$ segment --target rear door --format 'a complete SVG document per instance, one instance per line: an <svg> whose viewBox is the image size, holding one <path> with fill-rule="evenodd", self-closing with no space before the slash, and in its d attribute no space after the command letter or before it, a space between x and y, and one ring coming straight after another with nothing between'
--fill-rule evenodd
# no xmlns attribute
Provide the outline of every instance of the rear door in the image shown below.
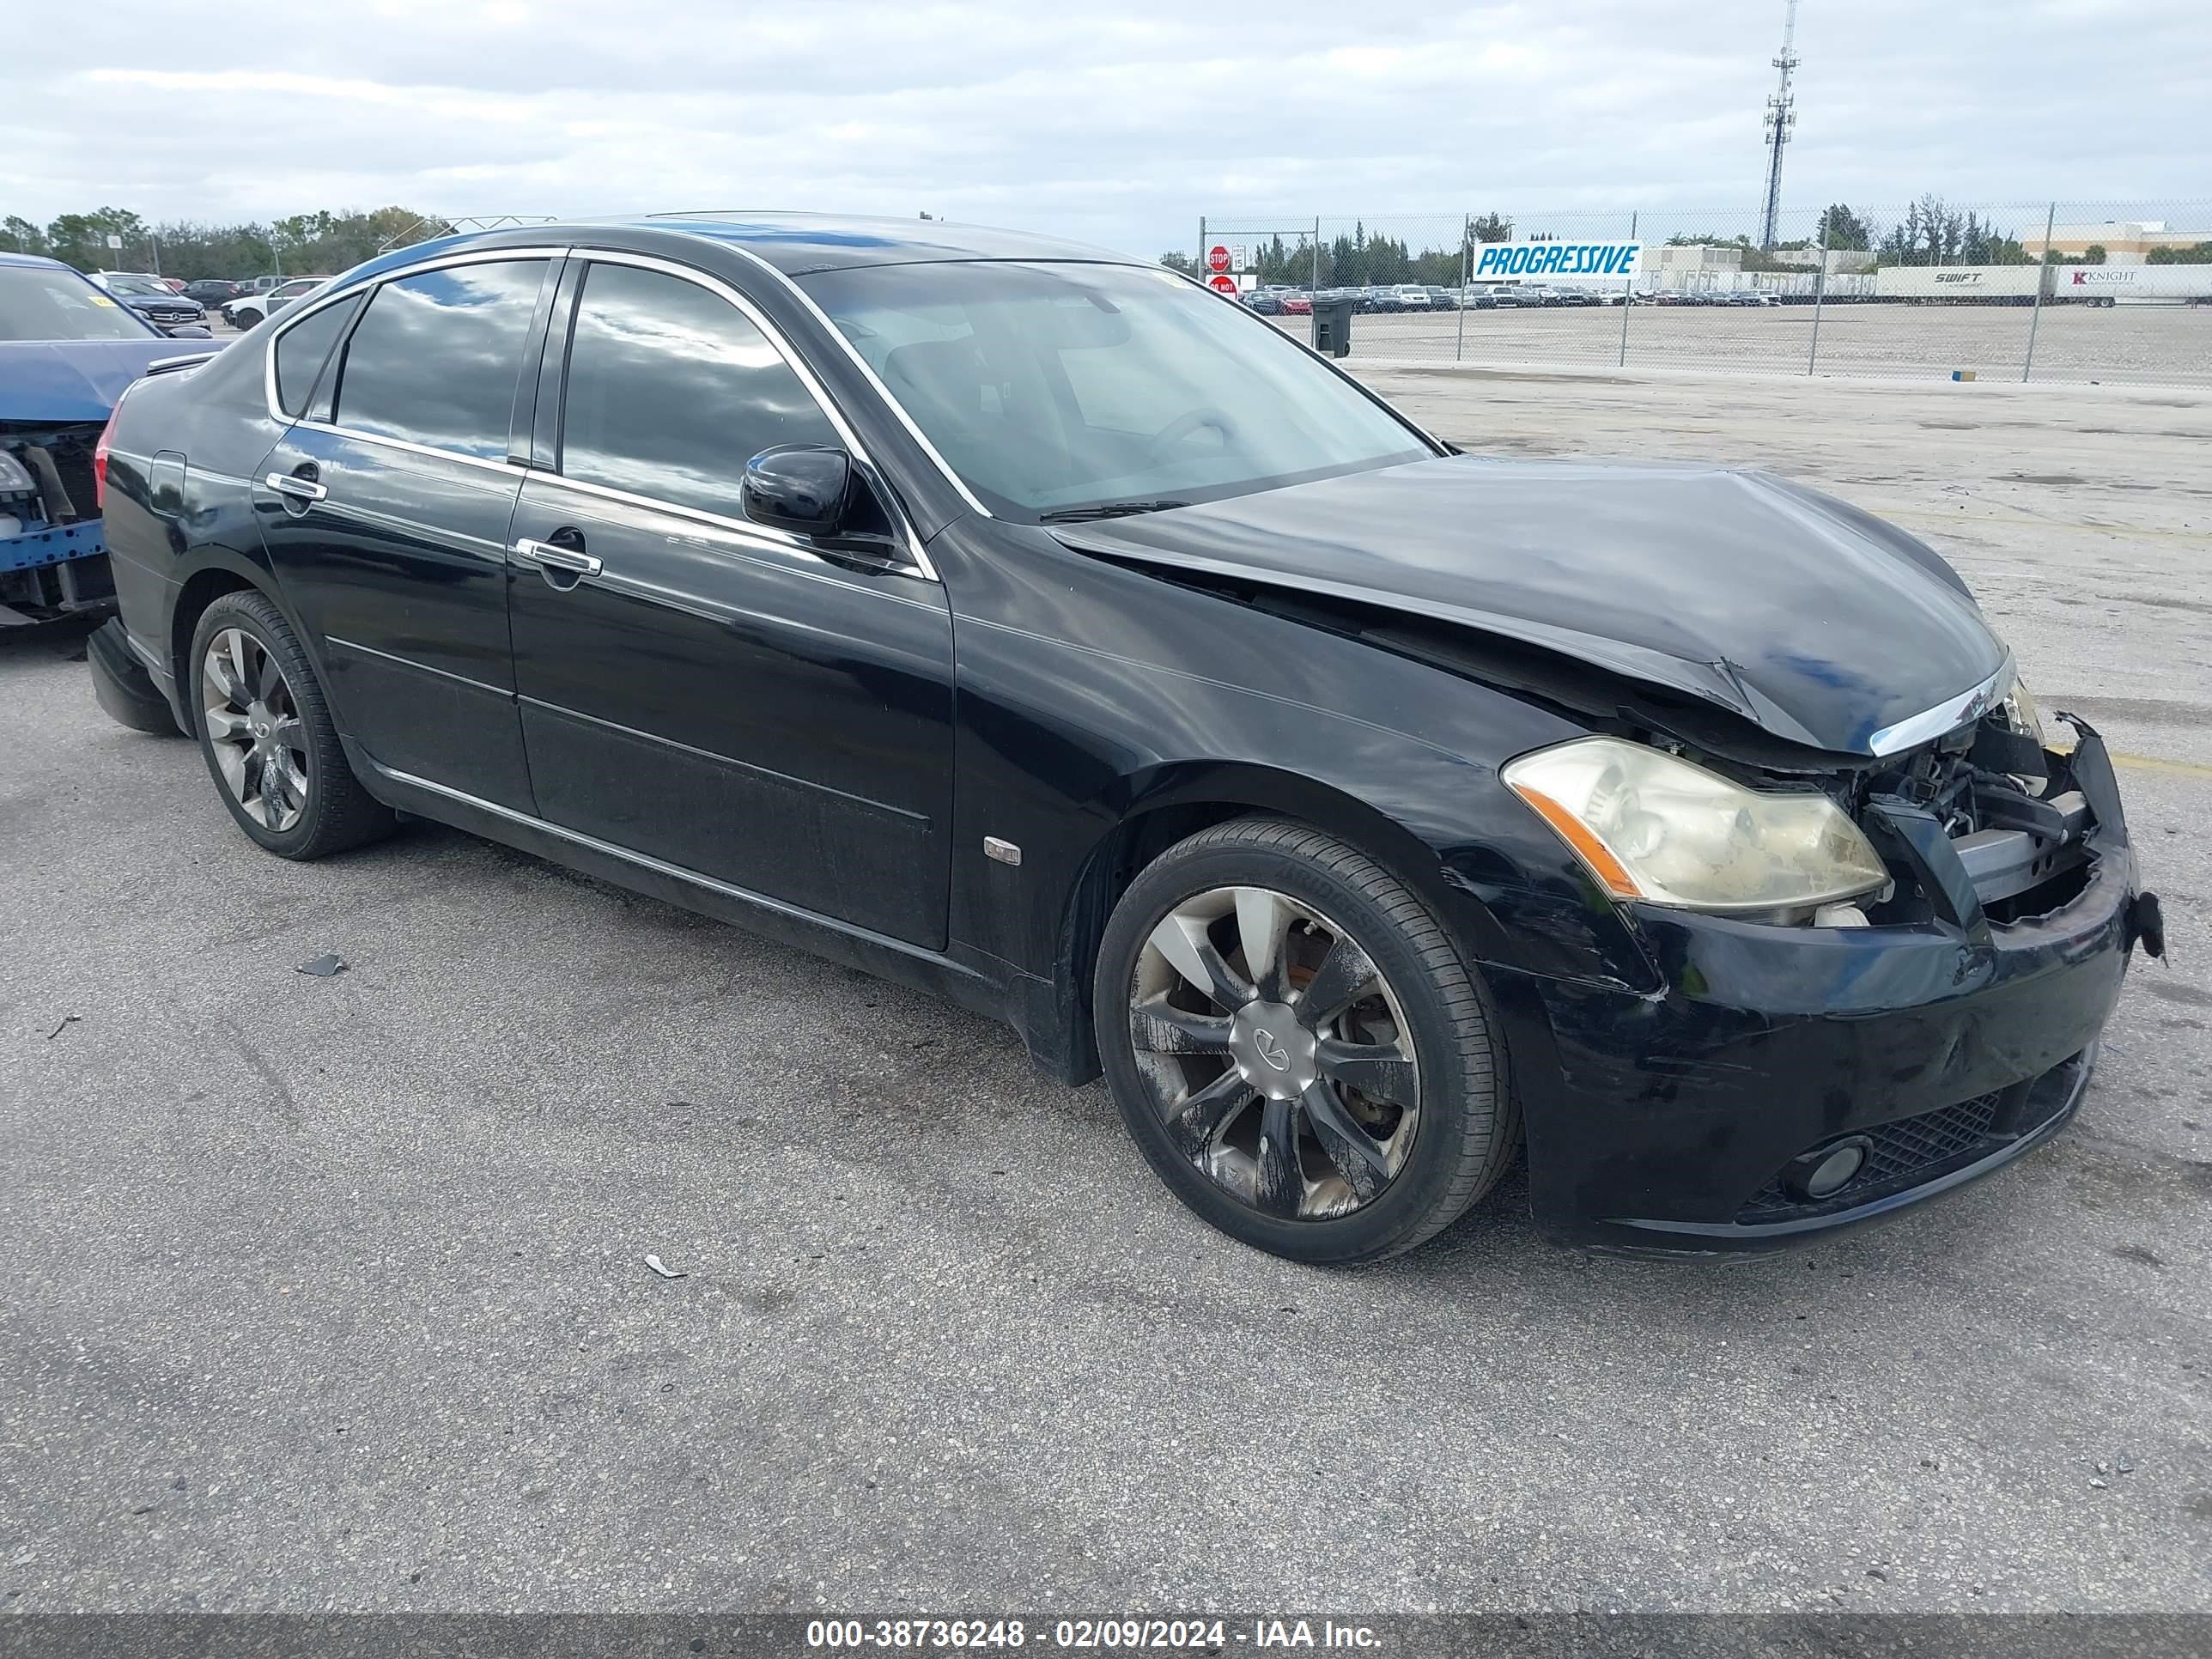
<svg viewBox="0 0 2212 1659"><path fill-rule="evenodd" d="M339 723L381 767L525 811L533 805L516 705L507 612L506 538L523 471L507 459L518 428L526 433L535 380L520 372L556 284L557 257L502 252L417 271L382 283L334 326L328 307L286 321L276 343L271 393L296 420L253 480L258 517L284 592L319 642ZM315 362L313 345L327 334L330 356Z"/></svg>
<svg viewBox="0 0 2212 1659"><path fill-rule="evenodd" d="M738 500L744 464L763 448L791 444L857 448L811 380L737 291L687 269L642 258L579 253L549 331L547 384L539 395L538 454L515 512L510 609L524 734L540 812L549 822L748 892L931 949L945 944L951 778L951 627L945 589L915 559L856 556L748 521ZM889 500L871 496L892 530Z"/></svg>

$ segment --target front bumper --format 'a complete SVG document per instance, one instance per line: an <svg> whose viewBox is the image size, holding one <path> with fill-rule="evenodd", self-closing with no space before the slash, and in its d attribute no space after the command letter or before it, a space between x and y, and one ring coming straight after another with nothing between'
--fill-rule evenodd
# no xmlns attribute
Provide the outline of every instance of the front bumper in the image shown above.
<svg viewBox="0 0 2212 1659"><path fill-rule="evenodd" d="M1705 1254L1771 1249L1893 1213L1987 1173L2057 1133L2076 1109L2136 939L2153 936L2154 901L2140 900L2116 791L2106 789L2088 843L2092 860L2079 890L2056 909L2032 919L1997 924L1979 915L1909 927L1793 929L1657 908L1638 908L1634 921L1661 969L1662 988L1648 995L1521 973L1494 975L1528 1125L1532 1200L1540 1225L1561 1241L1648 1254ZM1866 1173L1823 1198L1808 1194L1803 1159L1847 1139L1862 1146ZM2100 742L2084 729L2083 755L2109 781Z"/></svg>

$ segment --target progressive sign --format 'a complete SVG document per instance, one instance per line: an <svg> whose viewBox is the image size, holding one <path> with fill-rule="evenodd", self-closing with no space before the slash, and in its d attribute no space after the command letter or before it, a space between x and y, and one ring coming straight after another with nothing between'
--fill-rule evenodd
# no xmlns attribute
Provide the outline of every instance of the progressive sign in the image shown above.
<svg viewBox="0 0 2212 1659"><path fill-rule="evenodd" d="M1626 279L1636 274L1642 245L1637 240L1614 241L1547 240L1483 245L1471 275L1475 281L1507 282L1526 277L1558 276Z"/></svg>

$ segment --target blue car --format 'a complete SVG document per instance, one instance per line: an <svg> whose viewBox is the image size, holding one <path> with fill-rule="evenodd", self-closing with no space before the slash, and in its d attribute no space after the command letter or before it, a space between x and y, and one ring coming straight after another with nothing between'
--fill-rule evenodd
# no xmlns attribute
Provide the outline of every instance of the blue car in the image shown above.
<svg viewBox="0 0 2212 1659"><path fill-rule="evenodd" d="M0 252L0 627L112 609L114 599L100 519L101 434L117 404L132 384L148 373L184 368L213 354L217 344L171 338L72 267L43 258Z"/></svg>

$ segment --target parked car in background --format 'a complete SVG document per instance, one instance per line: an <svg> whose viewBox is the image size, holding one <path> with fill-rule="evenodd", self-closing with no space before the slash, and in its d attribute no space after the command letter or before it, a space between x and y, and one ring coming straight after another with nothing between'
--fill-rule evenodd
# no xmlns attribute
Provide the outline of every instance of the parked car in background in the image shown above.
<svg viewBox="0 0 2212 1659"><path fill-rule="evenodd" d="M1574 285L1556 289L1559 304L1570 307L1597 307L1603 301L1598 290L1584 286Z"/></svg>
<svg viewBox="0 0 2212 1659"><path fill-rule="evenodd" d="M143 381L108 428L107 526L121 613L93 668L115 703L197 739L214 810L269 855L311 860L427 817L931 991L1012 1024L1046 1073L1076 1085L1103 1072L1130 1135L1164 1184L1203 1219L1255 1247L1311 1263L1376 1261L1435 1237L1521 1160L1539 1224L1568 1241L1699 1256L1804 1243L1940 1196L2061 1134L2081 1102L2134 948L2164 949L2156 900L2141 890L2112 762L2087 723L2049 741L1994 617L1925 542L1795 481L1736 467L1460 455L1268 322L1105 251L935 222L696 214L511 230L444 240L366 264L187 375ZM1109 1269L1155 1286L1204 1251L1169 1234L1127 1266L1114 1253L1142 1218L1112 1173L1091 1172L1060 1224L1094 1230ZM2034 1230L2033 1182L1952 1218L2000 1253ZM809 1061L928 1111L927 1068L890 1082L872 1046ZM970 1030L905 998L878 1018L886 1046ZM720 1166L680 1142L655 1154L685 1184ZM313 892L211 868L204 892ZM906 1197L964 1216L976 1199L921 1178ZM2033 574L2003 572L2007 614L2032 615ZM147 767L147 801L173 805L173 767ZM823 1213L842 1175L802 1172ZM448 1172L425 1166L418 1201L441 1199ZM244 1152L282 1133L240 1118ZM1841 1322L1835 1291L1795 1299ZM1499 1273L1488 1216L1477 1271Z"/></svg>
<svg viewBox="0 0 2212 1659"><path fill-rule="evenodd" d="M114 602L101 517L101 431L123 394L155 362L194 361L191 351L149 322L140 311L64 263L0 251L0 624L40 621L107 608Z"/></svg>
<svg viewBox="0 0 2212 1659"><path fill-rule="evenodd" d="M1471 284L1462 292L1461 309L1496 309L1499 304L1497 285L1486 283Z"/></svg>
<svg viewBox="0 0 2212 1659"><path fill-rule="evenodd" d="M1413 284L1395 285L1388 290L1395 298L1397 310L1403 312L1425 312L1433 308L1429 290L1424 286Z"/></svg>
<svg viewBox="0 0 2212 1659"><path fill-rule="evenodd" d="M1282 295L1267 289L1255 289L1240 296L1248 307L1258 314L1270 316L1282 314L1283 307Z"/></svg>
<svg viewBox="0 0 2212 1659"><path fill-rule="evenodd" d="M199 303L170 289L163 280L147 274L101 272L100 284L114 297L164 332L175 334L186 329L204 332L208 313Z"/></svg>
<svg viewBox="0 0 2212 1659"><path fill-rule="evenodd" d="M1456 310L1461 308L1462 302L1460 292L1450 288L1431 285L1425 290L1432 310Z"/></svg>
<svg viewBox="0 0 2212 1659"><path fill-rule="evenodd" d="M186 295L205 307L219 307L246 292L246 285L233 280L205 278L188 283L183 290Z"/></svg>
<svg viewBox="0 0 2212 1659"><path fill-rule="evenodd" d="M331 279L324 275L293 278L269 289L234 299L222 307L224 320L242 330L252 326L288 305L318 290Z"/></svg>
<svg viewBox="0 0 2212 1659"><path fill-rule="evenodd" d="M1289 315L1310 315L1312 311L1312 296L1307 293L1294 291L1284 294L1280 301L1282 313Z"/></svg>
<svg viewBox="0 0 2212 1659"><path fill-rule="evenodd" d="M1528 286L1511 283L1493 284L1489 290L1492 295L1494 306L1507 308L1525 308L1539 307L1543 303L1540 290Z"/></svg>

